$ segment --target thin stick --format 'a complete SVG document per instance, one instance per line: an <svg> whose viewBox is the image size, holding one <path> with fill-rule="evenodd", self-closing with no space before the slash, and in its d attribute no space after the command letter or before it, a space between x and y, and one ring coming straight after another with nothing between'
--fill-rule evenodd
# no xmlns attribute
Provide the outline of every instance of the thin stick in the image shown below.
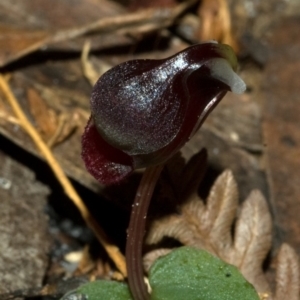
<svg viewBox="0 0 300 300"><path fill-rule="evenodd" d="M126 246L126 257L128 276L128 282L133 296L135 300L145 300L149 299L149 296L146 285L143 279L144 275L142 257L142 249L145 230L146 218L148 209L152 195L158 179L163 168L163 165L156 166L147 168L144 173L136 194L131 213Z"/></svg>
<svg viewBox="0 0 300 300"><path fill-rule="evenodd" d="M14 95L3 76L0 73L0 87L14 111L24 129L25 129L41 152L45 158L67 195L77 207L86 223L94 233L99 241L122 274L126 277L127 275L125 259L118 247L109 242L107 237L103 230L91 215L89 211L60 166L49 148L44 142L34 127L28 120Z"/></svg>

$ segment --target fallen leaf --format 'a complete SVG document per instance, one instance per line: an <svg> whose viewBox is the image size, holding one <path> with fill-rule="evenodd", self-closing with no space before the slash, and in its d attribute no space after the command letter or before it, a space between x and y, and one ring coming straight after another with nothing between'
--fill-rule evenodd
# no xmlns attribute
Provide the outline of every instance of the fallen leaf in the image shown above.
<svg viewBox="0 0 300 300"><path fill-rule="evenodd" d="M79 117L77 112L75 111L77 110L72 110L68 113L61 113L58 117L58 124L56 128L56 130L52 136L46 143L50 146L48 147L53 147L60 143L64 142L64 141L72 135L80 123Z"/></svg>
<svg viewBox="0 0 300 300"><path fill-rule="evenodd" d="M144 8L152 8L157 7L161 8L166 7L173 7L176 5L176 1L174 0L146 0L142 1L136 0L131 0L129 4L129 8L132 12L133 11Z"/></svg>
<svg viewBox="0 0 300 300"><path fill-rule="evenodd" d="M28 88L27 91L27 100L28 98L30 112L34 119L35 125L45 141L48 141L54 134L56 130L57 126L57 116L53 109L50 109L42 98L36 90L32 88Z"/></svg>
<svg viewBox="0 0 300 300"><path fill-rule="evenodd" d="M41 49L46 49L51 46L68 42L72 40L77 39L89 34L98 33L98 39L109 36L112 43L114 42L114 38L111 38L111 35L127 37L153 32L166 28L172 25L179 15L181 15L186 9L195 4L196 0L190 0L179 4L173 8L166 8L146 9L131 13L124 14L124 13L115 16L101 17L97 20L94 19L83 25L79 26L73 25L72 27L63 26L53 32L53 29L44 31L35 31L9 27L0 28L5 34L0 40L0 67L3 66L29 54ZM131 37L130 42L135 41Z"/></svg>
<svg viewBox="0 0 300 300"><path fill-rule="evenodd" d="M0 66L4 66L5 64L22 57L38 49L43 46L44 41L50 36L50 33L45 32L40 30L29 30L16 28L5 26L0 24L0 30L1 34L0 41L0 48L2 49L0 52Z"/></svg>

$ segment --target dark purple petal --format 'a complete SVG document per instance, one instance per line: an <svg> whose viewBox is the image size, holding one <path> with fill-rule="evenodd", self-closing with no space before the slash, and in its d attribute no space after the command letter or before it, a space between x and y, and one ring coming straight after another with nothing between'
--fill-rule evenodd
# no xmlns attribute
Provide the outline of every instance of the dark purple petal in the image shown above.
<svg viewBox="0 0 300 300"><path fill-rule="evenodd" d="M133 171L132 158L123 152L113 147L106 142L99 134L91 118L85 129L84 133L82 137L82 157L88 171L102 184L107 185L113 184L119 182L125 178Z"/></svg>
<svg viewBox="0 0 300 300"><path fill-rule="evenodd" d="M123 154L126 161L117 162L114 154L112 158L107 157L110 151L105 152L99 147L100 162L105 161L105 171L97 170L91 159L87 165L94 165L90 169L98 180L104 182L106 174L114 174L110 169L115 169L116 174L128 174L135 168L147 167L151 165L163 163L179 150L194 134L199 128L207 116L229 90L239 93L244 92L245 84L234 71L237 67L237 61L231 47L211 42L192 46L173 56L162 60L132 60L119 65L106 72L97 82L92 92L91 103L92 118L96 128L93 127L93 138L96 138L96 129L101 137L101 144L109 144L119 155ZM84 145L89 145L86 137ZM94 157L96 157L96 147L94 147Z"/></svg>

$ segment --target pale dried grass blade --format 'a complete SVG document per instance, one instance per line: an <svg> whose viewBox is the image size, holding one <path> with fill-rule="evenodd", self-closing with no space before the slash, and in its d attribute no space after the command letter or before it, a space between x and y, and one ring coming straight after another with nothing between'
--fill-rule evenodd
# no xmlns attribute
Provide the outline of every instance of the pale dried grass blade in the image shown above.
<svg viewBox="0 0 300 300"><path fill-rule="evenodd" d="M83 73L85 77L89 82L92 87L96 83L100 76L101 76L112 67L112 66L105 62L106 61L101 60L101 66L97 71L91 61L89 60L89 56L91 45L90 41L88 39L84 44L81 56L81 61ZM100 62L100 59L97 60Z"/></svg>
<svg viewBox="0 0 300 300"><path fill-rule="evenodd" d="M210 235L211 242L218 253L220 255L224 248L230 247L232 243L231 228L236 212L238 204L238 191L236 182L231 171L226 169L217 179L210 192L207 201L207 208L200 221L204 232Z"/></svg>
<svg viewBox="0 0 300 300"><path fill-rule="evenodd" d="M253 284L258 292L268 292L270 289L262 270L262 264L267 254L271 247L272 231L272 224L271 217L266 200L259 190L253 190L243 204L240 214L238 218L235 230L234 247L232 250L229 262L237 266L247 280Z"/></svg>
<svg viewBox="0 0 300 300"><path fill-rule="evenodd" d="M81 61L83 73L85 77L89 82L91 85L92 86L95 84L98 79L100 75L100 74L97 73L92 64L89 60L89 58L88 58L91 46L91 44L89 40L87 40L84 44L82 51L81 57Z"/></svg>
<svg viewBox="0 0 300 300"><path fill-rule="evenodd" d="M283 244L280 248L277 260L276 285L275 300L282 300L286 299L291 300L299 300L300 285L299 258L294 249L287 244Z"/></svg>

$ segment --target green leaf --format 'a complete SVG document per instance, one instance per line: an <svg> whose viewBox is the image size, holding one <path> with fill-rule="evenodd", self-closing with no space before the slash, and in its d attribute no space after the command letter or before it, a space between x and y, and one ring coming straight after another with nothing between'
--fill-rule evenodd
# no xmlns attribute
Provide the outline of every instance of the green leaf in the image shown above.
<svg viewBox="0 0 300 300"><path fill-rule="evenodd" d="M85 284L81 286L75 290L68 293L60 300L119 300L133 300L130 293L127 285L123 283L111 281L100 280Z"/></svg>
<svg viewBox="0 0 300 300"><path fill-rule="evenodd" d="M158 259L154 264L150 270L149 279L152 289L151 300L181 300L185 299L194 300L259 300L259 297L253 286L248 282L245 279L236 267L228 264L205 251L189 247L182 247L173 251L169 254Z"/></svg>

